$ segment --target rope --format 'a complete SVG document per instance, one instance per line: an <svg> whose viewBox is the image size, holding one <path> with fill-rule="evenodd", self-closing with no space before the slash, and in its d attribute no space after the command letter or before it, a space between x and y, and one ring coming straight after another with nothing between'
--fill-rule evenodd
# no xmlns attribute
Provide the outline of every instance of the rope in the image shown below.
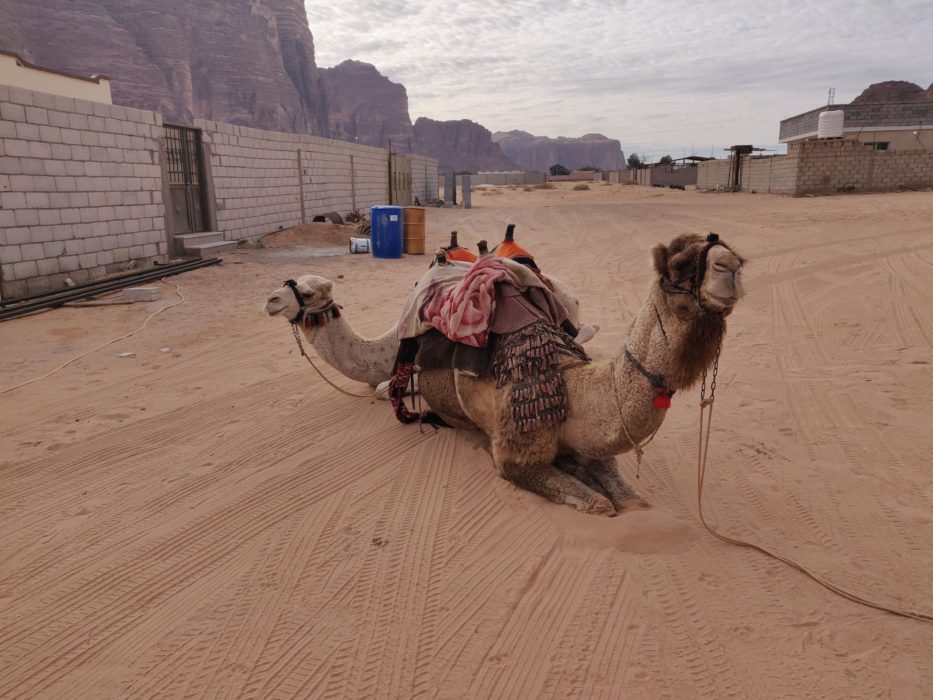
<svg viewBox="0 0 933 700"><path fill-rule="evenodd" d="M351 397L362 398L373 398L385 393L390 389L388 385L383 389L369 393L361 394L348 391L339 386L332 381L318 368L310 357L306 352L301 341L300 335L297 324L291 324L293 333L301 354L322 379L333 388L341 393Z"/></svg>
<svg viewBox="0 0 933 700"><path fill-rule="evenodd" d="M150 315L142 325L137 329L118 338L109 341L95 347L75 357L47 373L43 375L0 391L0 395L6 394L15 390L46 378L96 351L130 337L144 330L152 319L165 311L181 304L186 300L179 287L175 283L169 282L164 278L160 281L164 284L169 284L173 286L180 299L179 301L162 308Z"/></svg>
<svg viewBox="0 0 933 700"><path fill-rule="evenodd" d="M755 550L775 559L800 572L832 592L855 603L895 615L926 622L933 622L933 614L912 611L877 603L850 592L814 573L789 558L758 545L721 534L708 525L703 514L702 498L710 436L710 431L715 389L715 374L718 369L718 352L710 398L704 398L706 377L704 372L703 388L701 392L699 437L698 442L698 475L697 498L699 517L702 524L709 533L726 543ZM705 434L704 433L704 414L706 415Z"/></svg>

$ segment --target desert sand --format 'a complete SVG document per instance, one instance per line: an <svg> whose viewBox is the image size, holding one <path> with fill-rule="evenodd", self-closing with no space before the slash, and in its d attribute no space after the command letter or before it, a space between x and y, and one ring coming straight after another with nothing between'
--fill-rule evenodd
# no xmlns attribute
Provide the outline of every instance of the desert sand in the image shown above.
<svg viewBox="0 0 933 700"><path fill-rule="evenodd" d="M653 507L611 519L580 515L498 479L480 434L399 425L386 402L340 395L315 376L298 355L286 322L261 313L263 298L286 278L312 272L335 280L335 297L359 332L375 336L392 322L428 257L376 260L367 255L316 257L286 248L235 252L219 265L172 278L188 300L155 319L146 330L0 400L0 697L675 698L929 698L933 688L933 625L887 615L843 600L778 562L713 539L697 521L695 461L698 391L679 394L636 479L633 456L620 456L619 467ZM603 325L588 349L597 356L617 351L652 279L648 250L680 233L715 231L747 257L746 298L732 315L721 362L706 491L706 518L724 532L772 547L859 594L902 607L933 612L933 192L801 198L597 185L583 193L564 185L553 191L475 193L473 210L428 210L429 251L457 228L462 243L499 239L510 221L544 268L578 290L585 320ZM42 375L67 359L140 325L151 312L176 300L174 289L163 285L162 301L129 306L63 309L0 324L2 388ZM325 369L345 388L365 388Z"/></svg>

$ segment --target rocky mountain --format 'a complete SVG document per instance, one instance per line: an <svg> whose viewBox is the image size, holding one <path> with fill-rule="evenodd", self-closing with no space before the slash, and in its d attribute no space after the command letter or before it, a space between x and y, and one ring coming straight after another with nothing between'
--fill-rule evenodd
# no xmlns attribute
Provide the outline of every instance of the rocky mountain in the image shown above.
<svg viewBox="0 0 933 700"><path fill-rule="evenodd" d="M517 166L504 155L499 145L493 142L490 131L478 123L469 120L441 121L421 117L414 124L415 151L438 157L440 169L457 171L468 170L473 172L484 171L517 170Z"/></svg>
<svg viewBox="0 0 933 700"><path fill-rule="evenodd" d="M110 78L114 103L161 112L167 122L186 124L201 118L278 131L307 133L383 147L390 145L400 153L419 153L438 158L446 169L467 170L515 168L483 126L466 120L443 122L422 118L411 125L406 88L381 75L374 66L351 60L332 68L319 68L315 61L313 39L302 0L26 0L0 0L0 47L38 65L79 74L105 74ZM592 146L592 154L570 162L609 167L611 148L602 143Z"/></svg>
<svg viewBox="0 0 933 700"><path fill-rule="evenodd" d="M39 2L0 0L0 46L38 65L84 74L104 73L110 78L115 103L161 111L167 121L190 123L194 116L275 130L321 133L324 120L313 43L304 8L299 0L159 0L157 7L149 0L43 0Z"/></svg>
<svg viewBox="0 0 933 700"><path fill-rule="evenodd" d="M559 163L571 169L592 166L604 170L617 170L625 168L625 158L618 140L608 138L601 134L587 134L578 138L553 138L536 136L524 131L515 130L507 132L495 132L491 138L500 145L505 155L525 170L547 172L551 165Z"/></svg>
<svg viewBox="0 0 933 700"><path fill-rule="evenodd" d="M933 101L933 83L925 90L920 86L907 81L886 81L869 85L851 104L868 103L901 102L916 102Z"/></svg>
<svg viewBox="0 0 933 700"><path fill-rule="evenodd" d="M325 120L324 133L330 138L381 146L392 144L393 149L404 154L413 151L413 130L409 115L407 91L403 85L391 81L379 73L374 65L348 60L333 68L317 69L320 79L322 102L322 111Z"/></svg>

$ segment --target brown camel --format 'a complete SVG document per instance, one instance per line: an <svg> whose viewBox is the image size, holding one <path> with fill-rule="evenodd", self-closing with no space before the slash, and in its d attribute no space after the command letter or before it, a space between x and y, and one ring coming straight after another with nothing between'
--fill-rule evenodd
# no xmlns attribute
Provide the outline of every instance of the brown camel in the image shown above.
<svg viewBox="0 0 933 700"><path fill-rule="evenodd" d="M714 362L726 330L726 319L742 295L741 272L744 260L713 234L706 239L696 235L683 235L652 250L657 277L651 284L645 303L633 321L627 342L612 358L566 369L563 374L569 410L566 421L523 433L518 431L511 412L510 384L498 389L494 378L475 378L445 370L421 373L420 389L428 405L453 426L480 428L490 439L494 462L501 476L528 490L586 513L612 515L627 507L647 505L619 475L613 457L641 445L658 430L666 415L665 396L692 387Z"/></svg>

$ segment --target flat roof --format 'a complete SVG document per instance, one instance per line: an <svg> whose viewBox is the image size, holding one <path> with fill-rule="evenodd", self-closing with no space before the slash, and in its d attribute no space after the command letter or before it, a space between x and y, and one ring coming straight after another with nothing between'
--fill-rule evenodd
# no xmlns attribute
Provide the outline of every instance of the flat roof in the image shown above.
<svg viewBox="0 0 933 700"><path fill-rule="evenodd" d="M90 77L73 73L45 67L30 63L16 53L0 49L0 54L13 57L20 66L32 69L63 76L75 79L99 84L102 79L109 81L109 77L103 74L95 74Z"/></svg>

